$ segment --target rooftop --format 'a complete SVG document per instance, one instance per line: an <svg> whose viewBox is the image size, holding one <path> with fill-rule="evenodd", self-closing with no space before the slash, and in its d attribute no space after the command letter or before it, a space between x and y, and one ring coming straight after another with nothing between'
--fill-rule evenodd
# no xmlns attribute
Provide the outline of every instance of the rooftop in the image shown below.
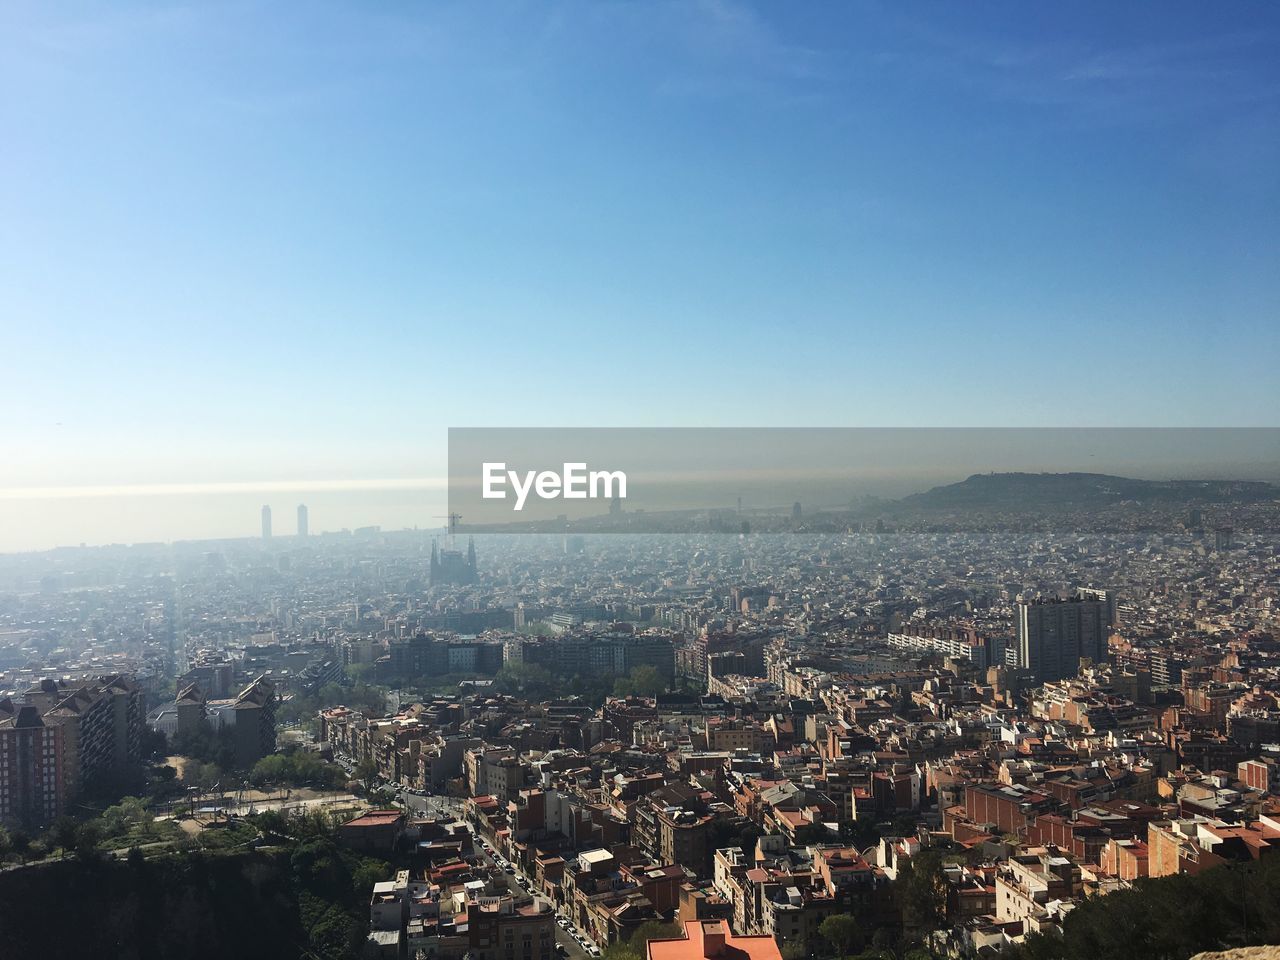
<svg viewBox="0 0 1280 960"><path fill-rule="evenodd" d="M781 960L781 954L772 936L739 936L732 933L724 920L684 922L685 936L681 938L649 940L647 944L647 960L700 960L714 958L718 960Z"/></svg>

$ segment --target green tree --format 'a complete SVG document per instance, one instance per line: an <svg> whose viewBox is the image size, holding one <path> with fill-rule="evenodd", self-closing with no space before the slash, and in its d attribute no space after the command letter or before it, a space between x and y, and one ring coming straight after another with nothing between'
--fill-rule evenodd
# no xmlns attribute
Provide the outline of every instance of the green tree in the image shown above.
<svg viewBox="0 0 1280 960"><path fill-rule="evenodd" d="M647 665L639 665L631 670L627 676L619 678L615 681L613 689L614 696L623 697L629 696L654 697L666 691L667 687L666 683L659 672L654 667Z"/></svg>
<svg viewBox="0 0 1280 960"><path fill-rule="evenodd" d="M999 956L1002 960L1060 960L1064 955L1064 943L1062 938L1056 934L1033 932L1025 937L1022 943L1009 945L1002 949Z"/></svg>
<svg viewBox="0 0 1280 960"><path fill-rule="evenodd" d="M372 757L366 756L360 760L355 769L354 774L355 778L363 783L366 790L369 789L369 785L378 774L378 768L376 763Z"/></svg>
<svg viewBox="0 0 1280 960"><path fill-rule="evenodd" d="M865 939L863 929L855 918L847 914L834 914L824 919L819 927L819 932L822 937L831 947L837 956L846 957L861 948Z"/></svg>
<svg viewBox="0 0 1280 960"><path fill-rule="evenodd" d="M374 670L374 664L360 664L355 663L347 665L344 669L346 676L352 681L356 683L364 682L372 677Z"/></svg>
<svg viewBox="0 0 1280 960"><path fill-rule="evenodd" d="M366 860L354 869L352 873L352 887L357 901L363 902L368 901L375 884L387 879L388 866L381 861L371 860Z"/></svg>
<svg viewBox="0 0 1280 960"><path fill-rule="evenodd" d="M945 918L947 886L943 872L942 855L937 850L925 849L913 856L903 867L894 886L907 931L918 935L943 927Z"/></svg>
<svg viewBox="0 0 1280 960"><path fill-rule="evenodd" d="M24 857L29 853L31 844L31 838L24 830L13 830L9 835L9 843L13 852Z"/></svg>
<svg viewBox="0 0 1280 960"><path fill-rule="evenodd" d="M201 789L210 790L221 783L224 776L222 768L216 763L202 764L199 770L199 775L196 782Z"/></svg>
<svg viewBox="0 0 1280 960"><path fill-rule="evenodd" d="M386 692L384 688L366 683L357 683L351 690L347 701L349 705L368 716L383 716L386 711Z"/></svg>
<svg viewBox="0 0 1280 960"><path fill-rule="evenodd" d="M539 664L514 662L505 665L495 677L495 684L502 693L517 695L530 700L540 700L552 696L555 686L555 681L549 670Z"/></svg>
<svg viewBox="0 0 1280 960"><path fill-rule="evenodd" d="M64 855L75 848L77 833L77 822L68 816L62 815L55 820L49 829L49 839L54 849L60 848Z"/></svg>
<svg viewBox="0 0 1280 960"><path fill-rule="evenodd" d="M188 759L183 767L182 782L188 786L193 786L198 785L201 773L204 763L196 759Z"/></svg>
<svg viewBox="0 0 1280 960"><path fill-rule="evenodd" d="M130 830L135 831L144 838L151 838L157 833L155 817L152 811L147 808L144 800L140 797L127 797L122 799L120 806L124 808L126 817Z"/></svg>
<svg viewBox="0 0 1280 960"><path fill-rule="evenodd" d="M648 921L636 927L629 939L612 944L602 952L602 960L644 960L647 955L646 945L649 940L675 938L682 936L682 932L673 924L656 921Z"/></svg>
<svg viewBox="0 0 1280 960"><path fill-rule="evenodd" d="M815 822L803 825L795 831L795 842L797 846L805 846L829 842L834 838L824 824Z"/></svg>
<svg viewBox="0 0 1280 960"><path fill-rule="evenodd" d="M851 819L840 822L839 827L840 842L853 846L861 852L879 841L881 834L875 823L867 819Z"/></svg>
<svg viewBox="0 0 1280 960"><path fill-rule="evenodd" d="M90 820L78 825L75 834L75 851L78 858L84 860L91 859L99 853L99 846L103 837L102 829L100 823L95 820Z"/></svg>
<svg viewBox="0 0 1280 960"><path fill-rule="evenodd" d="M322 957L335 957L356 956L362 928L354 918L337 905L304 891L299 897L300 915L311 950Z"/></svg>
<svg viewBox="0 0 1280 960"><path fill-rule="evenodd" d="M908 815L901 815L896 817L891 826L889 835L897 837L915 837L919 828L918 822L914 816Z"/></svg>
<svg viewBox="0 0 1280 960"><path fill-rule="evenodd" d="M251 771L249 777L250 783L259 788L272 784L279 784L289 782L293 779L293 766L288 757L278 754L274 754L262 758L257 761Z"/></svg>
<svg viewBox="0 0 1280 960"><path fill-rule="evenodd" d="M144 727L141 743L141 752L143 757L152 760L161 759L168 755L168 744L166 736L163 732L149 727Z"/></svg>
<svg viewBox="0 0 1280 960"><path fill-rule="evenodd" d="M107 808L99 818L99 825L106 838L120 837L134 831L144 836L151 836L155 831L154 815L146 807L145 802L141 797L123 797L119 803Z"/></svg>

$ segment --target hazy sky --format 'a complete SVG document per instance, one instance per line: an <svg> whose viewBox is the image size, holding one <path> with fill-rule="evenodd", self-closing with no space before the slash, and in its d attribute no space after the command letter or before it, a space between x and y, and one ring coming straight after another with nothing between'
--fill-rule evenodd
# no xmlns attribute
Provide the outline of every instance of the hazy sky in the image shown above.
<svg viewBox="0 0 1280 960"><path fill-rule="evenodd" d="M0 5L0 521L0 550L68 542L254 533L259 498L137 511L95 501L32 499L18 487L412 479L443 475L445 429L452 425L1273 425L1280 402L1280 10L1269 4L532 3L350 4L7 4ZM428 522L440 504L386 510L357 492L312 527ZM281 494L276 527L298 502Z"/></svg>

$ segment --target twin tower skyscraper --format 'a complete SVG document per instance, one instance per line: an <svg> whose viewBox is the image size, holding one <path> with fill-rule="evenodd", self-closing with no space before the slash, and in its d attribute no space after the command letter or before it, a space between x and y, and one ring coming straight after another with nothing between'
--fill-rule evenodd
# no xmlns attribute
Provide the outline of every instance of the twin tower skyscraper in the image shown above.
<svg viewBox="0 0 1280 960"><path fill-rule="evenodd" d="M261 509L261 535L264 540L272 539L272 513L270 505L263 505ZM297 537L307 537L309 533L308 518L308 508L304 503L297 506Z"/></svg>

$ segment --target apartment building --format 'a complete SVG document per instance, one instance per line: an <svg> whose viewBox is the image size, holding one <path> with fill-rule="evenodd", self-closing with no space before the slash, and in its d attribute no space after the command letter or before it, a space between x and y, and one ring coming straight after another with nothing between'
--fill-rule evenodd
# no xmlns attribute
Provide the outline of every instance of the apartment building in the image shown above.
<svg viewBox="0 0 1280 960"><path fill-rule="evenodd" d="M46 724L36 707L29 705L17 707L9 700L0 701L0 823L32 830L48 824L63 811L63 778L61 769L63 728L55 724Z"/></svg>
<svg viewBox="0 0 1280 960"><path fill-rule="evenodd" d="M60 765L64 802L70 802L85 790L119 776L126 776L139 768L142 758L142 738L146 716L144 693L132 679L119 675L103 678L69 689L65 683L45 680L24 698L39 709L45 704L54 702L43 714L46 725L62 726Z"/></svg>
<svg viewBox="0 0 1280 960"><path fill-rule="evenodd" d="M996 920L1001 921L1025 921L1042 918L1056 912L1056 904L1068 902L1079 896L1082 890L1081 870L1075 862L1052 849L1042 849L1008 858L996 876Z"/></svg>
<svg viewBox="0 0 1280 960"><path fill-rule="evenodd" d="M237 765L249 767L259 759L274 752L276 744L275 709L276 702L275 687L262 675L238 694L232 709L234 717L233 735Z"/></svg>
<svg viewBox="0 0 1280 960"><path fill-rule="evenodd" d="M551 960L555 957L554 914L546 900L536 900L531 904L518 906L510 896L478 897L468 905L467 913L470 929L470 947L468 954L475 960Z"/></svg>

